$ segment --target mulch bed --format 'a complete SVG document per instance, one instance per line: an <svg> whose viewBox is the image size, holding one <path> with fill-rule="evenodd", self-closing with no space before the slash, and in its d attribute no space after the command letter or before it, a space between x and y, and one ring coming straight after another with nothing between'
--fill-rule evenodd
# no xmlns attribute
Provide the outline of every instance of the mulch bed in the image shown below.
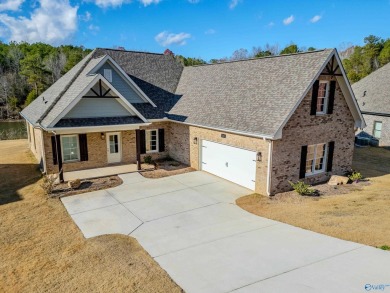
<svg viewBox="0 0 390 293"><path fill-rule="evenodd" d="M140 174L147 178L151 178L153 179L166 177L195 171L195 169L174 160L166 160L162 159L160 160L156 160L155 163L156 169L150 171L140 172Z"/></svg>
<svg viewBox="0 0 390 293"><path fill-rule="evenodd" d="M106 189L110 188L115 187L122 184L123 182L119 177L115 175L116 176L111 176L92 179L81 180L81 186L77 189L73 189L69 188L68 183L66 182L55 185L55 186L52 192L51 197L60 197L74 195L94 191Z"/></svg>
<svg viewBox="0 0 390 293"><path fill-rule="evenodd" d="M299 198L309 197L316 198L341 195L349 193L356 190L361 190L363 187L372 184L367 180L362 180L357 183L345 184L335 186L329 185L325 183L314 185L311 187L319 192L315 195L302 196L293 190L291 191L280 193L270 197L271 200L295 200Z"/></svg>

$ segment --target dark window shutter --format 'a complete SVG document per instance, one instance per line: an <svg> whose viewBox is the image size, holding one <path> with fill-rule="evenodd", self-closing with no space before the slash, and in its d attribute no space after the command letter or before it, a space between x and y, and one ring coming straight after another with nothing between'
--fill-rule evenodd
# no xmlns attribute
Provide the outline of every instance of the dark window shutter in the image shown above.
<svg viewBox="0 0 390 293"><path fill-rule="evenodd" d="M79 141L80 157L80 161L88 161L88 152L87 139L87 135L85 134L79 134Z"/></svg>
<svg viewBox="0 0 390 293"><path fill-rule="evenodd" d="M328 108L327 112L328 114L332 114L333 113L334 103L335 93L336 85L336 81L332 81L334 80L330 81L329 97L328 100Z"/></svg>
<svg viewBox="0 0 390 293"><path fill-rule="evenodd" d="M56 165L58 164L58 160L59 161L62 163L61 143L60 135L56 135L51 137L52 148L53 160L53 164Z"/></svg>
<svg viewBox="0 0 390 293"><path fill-rule="evenodd" d="M301 155L300 170L299 177L300 179L305 178L306 171L306 167L307 151L308 148L306 144L305 146L302 146L301 151Z"/></svg>
<svg viewBox="0 0 390 293"><path fill-rule="evenodd" d="M53 159L53 164L56 165L58 164L57 157L57 150L55 136L51 136L52 151Z"/></svg>
<svg viewBox="0 0 390 293"><path fill-rule="evenodd" d="M319 80L316 80L313 85L312 91L312 95L311 108L310 115L316 115L317 103L318 94L319 84Z"/></svg>
<svg viewBox="0 0 390 293"><path fill-rule="evenodd" d="M145 130L140 130L140 152L141 154L145 154L146 152L146 141Z"/></svg>
<svg viewBox="0 0 390 293"><path fill-rule="evenodd" d="M165 140L164 129L158 129L159 141L159 152L164 152L165 150Z"/></svg>
<svg viewBox="0 0 390 293"><path fill-rule="evenodd" d="M333 159L334 151L334 147L335 143L336 142L333 141L329 142L328 149L327 162L327 166L326 170L327 172L331 172L332 170Z"/></svg>

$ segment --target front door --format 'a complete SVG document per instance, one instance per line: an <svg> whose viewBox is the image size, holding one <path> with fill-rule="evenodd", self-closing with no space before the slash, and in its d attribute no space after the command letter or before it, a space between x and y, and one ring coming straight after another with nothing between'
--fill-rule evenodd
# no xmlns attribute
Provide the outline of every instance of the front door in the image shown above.
<svg viewBox="0 0 390 293"><path fill-rule="evenodd" d="M120 133L118 132L116 133L107 133L106 138L107 136L107 155L108 163L116 163L121 162L121 140Z"/></svg>

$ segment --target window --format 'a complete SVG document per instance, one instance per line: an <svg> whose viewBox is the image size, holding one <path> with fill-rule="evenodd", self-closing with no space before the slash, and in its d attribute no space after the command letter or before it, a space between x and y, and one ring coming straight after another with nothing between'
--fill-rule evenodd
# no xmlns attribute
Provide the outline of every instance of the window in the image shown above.
<svg viewBox="0 0 390 293"><path fill-rule="evenodd" d="M373 136L378 139L382 138L381 137L382 123L381 121L375 121L374 124Z"/></svg>
<svg viewBox="0 0 390 293"><path fill-rule="evenodd" d="M317 102L316 113L319 114L325 114L327 110L328 99L329 93L329 82L327 81L320 81L319 84Z"/></svg>
<svg viewBox="0 0 390 293"><path fill-rule="evenodd" d="M146 152L149 153L154 152L158 152L158 131L156 130L147 130L145 140L146 138Z"/></svg>
<svg viewBox="0 0 390 293"><path fill-rule="evenodd" d="M325 171L326 159L327 148L327 144L318 144L316 145L309 145L307 150L306 165L306 175L311 175L320 173Z"/></svg>
<svg viewBox="0 0 390 293"><path fill-rule="evenodd" d="M118 139L118 135L109 135L109 143L110 153L113 154L115 153L119 153L119 146Z"/></svg>
<svg viewBox="0 0 390 293"><path fill-rule="evenodd" d="M61 145L63 162L67 162L80 160L79 159L79 148L78 135L67 135L65 136L61 136Z"/></svg>
<svg viewBox="0 0 390 293"><path fill-rule="evenodd" d="M104 77L110 82L112 82L112 70L110 69L104 69Z"/></svg>

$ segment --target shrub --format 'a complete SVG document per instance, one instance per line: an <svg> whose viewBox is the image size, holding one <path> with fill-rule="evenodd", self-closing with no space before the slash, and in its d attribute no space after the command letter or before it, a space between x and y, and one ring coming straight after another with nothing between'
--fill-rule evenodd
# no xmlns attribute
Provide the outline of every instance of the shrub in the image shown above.
<svg viewBox="0 0 390 293"><path fill-rule="evenodd" d="M390 246L386 245L381 246L379 248L383 250L390 250Z"/></svg>
<svg viewBox="0 0 390 293"><path fill-rule="evenodd" d="M148 156L145 156L144 159L144 163L148 164L152 164L153 162L152 158L149 154Z"/></svg>
<svg viewBox="0 0 390 293"><path fill-rule="evenodd" d="M54 188L55 182L57 178L55 176L45 175L41 184L41 186L44 190L45 194L49 196L52 192Z"/></svg>
<svg viewBox="0 0 390 293"><path fill-rule="evenodd" d="M314 195L317 193L315 189L311 188L310 189L311 185L307 184L306 185L303 181L299 181L295 183L290 181L289 182L290 184L294 190L295 191L299 194L302 195Z"/></svg>
<svg viewBox="0 0 390 293"><path fill-rule="evenodd" d="M364 177L360 174L362 173L356 172L352 172L352 174L348 176L349 179L354 182L357 182L363 178Z"/></svg>

